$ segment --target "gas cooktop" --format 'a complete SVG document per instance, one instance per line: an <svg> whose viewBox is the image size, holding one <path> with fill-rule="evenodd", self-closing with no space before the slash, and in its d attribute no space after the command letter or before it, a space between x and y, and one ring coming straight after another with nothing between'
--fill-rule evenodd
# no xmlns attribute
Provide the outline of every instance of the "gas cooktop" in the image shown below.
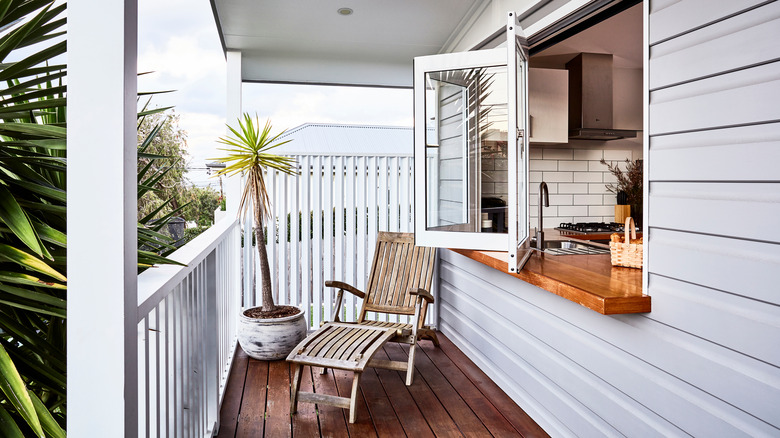
<svg viewBox="0 0 780 438"><path fill-rule="evenodd" d="M612 222L613 223L597 222L586 222L581 223L562 223L554 229L559 230L563 234L586 234L624 232L624 224ZM637 232L641 231L638 227Z"/></svg>

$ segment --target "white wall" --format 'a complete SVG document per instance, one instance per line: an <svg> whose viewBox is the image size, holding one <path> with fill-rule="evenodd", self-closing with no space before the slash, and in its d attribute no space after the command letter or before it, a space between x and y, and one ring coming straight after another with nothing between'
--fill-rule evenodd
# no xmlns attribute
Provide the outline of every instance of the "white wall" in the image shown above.
<svg viewBox="0 0 780 438"><path fill-rule="evenodd" d="M776 272L780 271L780 197L780 124L780 44L780 2L762 4L758 1L709 2L704 0L652 1L646 7L650 14L649 45L649 152L645 158L649 176L647 250L648 294L652 296L652 312L638 315L604 316L450 251L441 251L439 302L441 330L468 355L552 436L780 436L780 307ZM556 172L575 161L576 148L563 148L555 160Z"/></svg>

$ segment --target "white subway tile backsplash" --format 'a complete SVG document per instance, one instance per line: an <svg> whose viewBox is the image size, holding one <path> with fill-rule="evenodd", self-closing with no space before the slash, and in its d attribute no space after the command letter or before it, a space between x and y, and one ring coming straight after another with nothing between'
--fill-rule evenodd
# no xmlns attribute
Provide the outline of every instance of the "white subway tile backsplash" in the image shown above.
<svg viewBox="0 0 780 438"><path fill-rule="evenodd" d="M531 159L533 160L529 160L529 169L532 171L557 171L559 162L555 160L537 160Z"/></svg>
<svg viewBox="0 0 780 438"><path fill-rule="evenodd" d="M603 205L603 195L573 195L574 205Z"/></svg>
<svg viewBox="0 0 780 438"><path fill-rule="evenodd" d="M558 161L558 169L556 170L563 171L588 171L588 161Z"/></svg>
<svg viewBox="0 0 780 438"><path fill-rule="evenodd" d="M589 189L588 184L580 183L561 183L559 186L560 193L583 194L587 194Z"/></svg>
<svg viewBox="0 0 780 438"><path fill-rule="evenodd" d="M532 195L538 195L539 191L539 182L531 182L529 186L529 193ZM548 192L550 195L559 193L558 192L558 187L557 183L549 183L547 184L548 188Z"/></svg>
<svg viewBox="0 0 780 438"><path fill-rule="evenodd" d="M617 181L617 177L610 173L604 173L603 176L603 182L606 183L616 183Z"/></svg>
<svg viewBox="0 0 780 438"><path fill-rule="evenodd" d="M546 160L573 160L573 149L563 149L543 148L543 158Z"/></svg>
<svg viewBox="0 0 780 438"><path fill-rule="evenodd" d="M576 160L595 160L597 161L603 158L603 151L595 149L575 149L572 157Z"/></svg>
<svg viewBox="0 0 780 438"><path fill-rule="evenodd" d="M557 195L549 195L549 201L550 205L564 206L568 206L573 205L573 195L568 194L568 195L561 194Z"/></svg>
<svg viewBox="0 0 780 438"><path fill-rule="evenodd" d="M588 207L588 216L606 216L611 214L614 215L614 206L596 206L592 205Z"/></svg>
<svg viewBox="0 0 780 438"><path fill-rule="evenodd" d="M629 150L603 150L604 157L603 158L607 161L624 161L627 159L632 159L632 152Z"/></svg>
<svg viewBox="0 0 780 438"><path fill-rule="evenodd" d="M552 228L563 222L610 222L614 220L614 206L617 196L606 189L605 184L616 183L616 179L599 160L603 158L625 168L625 158L633 159L636 151L620 149L616 150L589 149L579 148L558 149L534 146L529 154L530 180L529 187L532 222L532 226L536 226L536 217L538 206L539 183L544 180L548 186L551 207L544 208L545 228Z"/></svg>
<svg viewBox="0 0 780 438"><path fill-rule="evenodd" d="M545 182L551 182L568 183L573 182L573 176L572 172L543 172L543 178Z"/></svg>
<svg viewBox="0 0 780 438"><path fill-rule="evenodd" d="M559 206L558 211L561 215L572 216L588 216L588 212L589 206Z"/></svg>
<svg viewBox="0 0 780 438"><path fill-rule="evenodd" d="M598 172L574 172L574 178L573 182L602 182L602 177L603 179L602 173Z"/></svg>

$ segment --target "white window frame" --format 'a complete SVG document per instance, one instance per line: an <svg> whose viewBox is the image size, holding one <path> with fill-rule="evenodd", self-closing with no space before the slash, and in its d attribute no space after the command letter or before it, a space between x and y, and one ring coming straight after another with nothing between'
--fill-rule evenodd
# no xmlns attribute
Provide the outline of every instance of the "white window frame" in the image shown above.
<svg viewBox="0 0 780 438"><path fill-rule="evenodd" d="M528 94L527 83L528 51L525 35L518 23L516 14L508 13L507 46L501 48L418 57L414 61L414 102L415 124L414 136L415 152L415 179L419 179L415 184L415 238L418 245L436 247L502 251L508 251L509 272L518 272L530 254L528 247L529 234L528 199L528 137L525 130L528 125ZM517 133L517 136L508 134L508 179L509 183L508 233L489 233L434 230L427 229L427 183L425 176L428 167L426 157L427 135L425 74L429 72L485 67L507 67L508 119L508 133ZM518 76L517 67L518 57L524 66ZM523 87L520 95L525 98L518 102L517 86Z"/></svg>

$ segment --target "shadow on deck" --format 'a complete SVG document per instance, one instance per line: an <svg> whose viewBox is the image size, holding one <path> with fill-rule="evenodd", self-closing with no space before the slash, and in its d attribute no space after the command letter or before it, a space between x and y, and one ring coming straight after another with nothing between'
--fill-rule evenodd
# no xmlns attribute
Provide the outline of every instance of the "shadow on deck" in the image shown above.
<svg viewBox="0 0 780 438"><path fill-rule="evenodd" d="M417 355L414 383L408 387L404 385L404 374L396 371L367 368L361 377L356 424L348 424L348 410L299 402L297 414L289 415L291 373L287 361L266 362L249 359L239 347L228 382L228 386L220 416L221 425L218 437L314 437L318 436L369 437L496 436L547 437L546 433L491 380L440 332L441 348L436 348L430 341L421 341ZM324 375L305 366L301 390L349 397L352 382L351 373L337 370ZM380 359L407 360L408 346L389 343L374 357Z"/></svg>

